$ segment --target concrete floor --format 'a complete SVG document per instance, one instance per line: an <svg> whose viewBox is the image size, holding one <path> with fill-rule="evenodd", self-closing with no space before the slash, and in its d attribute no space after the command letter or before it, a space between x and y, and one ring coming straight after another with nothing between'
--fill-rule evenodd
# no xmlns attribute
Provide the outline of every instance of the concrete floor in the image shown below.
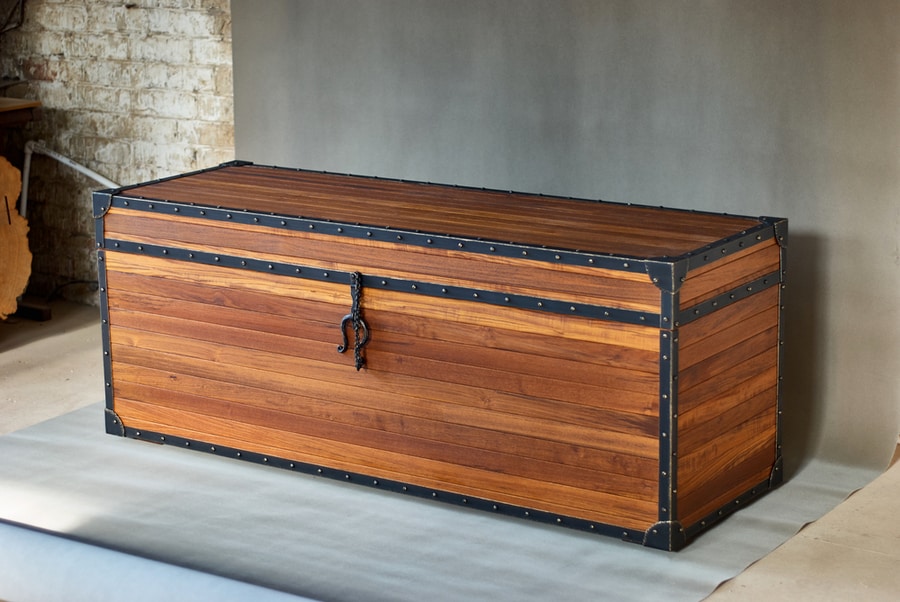
<svg viewBox="0 0 900 602"><path fill-rule="evenodd" d="M900 522L895 520L897 500L900 496L900 464L896 464L884 474L819 520L807 526L783 545L736 577L720 586L708 599L717 602L736 600L845 600L859 598L867 600L895 600L900 593ZM53 318L45 323L13 318L0 324L0 435L29 426L103 399L103 381L100 348L99 312L97 308L61 302L53 305ZM96 349L97 353L86 356L84 349Z"/></svg>
<svg viewBox="0 0 900 602"><path fill-rule="evenodd" d="M103 399L99 308L63 302L58 302L52 306L52 319L43 323L14 317L0 323L0 435L32 425ZM98 350L94 357L84 357L85 346ZM96 389L96 396L84 395L91 389ZM63 382L72 385L64 387L52 386Z"/></svg>

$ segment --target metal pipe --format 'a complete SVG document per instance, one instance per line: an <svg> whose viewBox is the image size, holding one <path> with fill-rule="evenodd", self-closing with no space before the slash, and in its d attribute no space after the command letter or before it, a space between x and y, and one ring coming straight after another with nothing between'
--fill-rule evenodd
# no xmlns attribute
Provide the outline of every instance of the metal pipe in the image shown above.
<svg viewBox="0 0 900 602"><path fill-rule="evenodd" d="M25 143L25 153L22 177L22 188L20 199L19 214L26 218L28 193L28 185L30 174L30 170L32 155L35 152L46 155L70 167L92 179L107 188L119 188L118 184L108 179L94 171L78 163L67 157L47 148L42 141L36 141L32 140Z"/></svg>

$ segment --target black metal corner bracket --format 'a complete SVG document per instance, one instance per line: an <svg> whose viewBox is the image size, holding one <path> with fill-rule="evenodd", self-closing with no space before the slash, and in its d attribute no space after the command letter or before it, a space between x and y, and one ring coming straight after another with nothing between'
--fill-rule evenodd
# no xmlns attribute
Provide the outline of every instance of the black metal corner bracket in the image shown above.
<svg viewBox="0 0 900 602"><path fill-rule="evenodd" d="M105 407L105 419L106 433L126 437L126 429L123 423L114 410Z"/></svg>
<svg viewBox="0 0 900 602"><path fill-rule="evenodd" d="M676 551L684 547L687 542L687 535L685 530L679 521L660 521L648 529L645 533L643 541L644 546L655 548L668 551Z"/></svg>

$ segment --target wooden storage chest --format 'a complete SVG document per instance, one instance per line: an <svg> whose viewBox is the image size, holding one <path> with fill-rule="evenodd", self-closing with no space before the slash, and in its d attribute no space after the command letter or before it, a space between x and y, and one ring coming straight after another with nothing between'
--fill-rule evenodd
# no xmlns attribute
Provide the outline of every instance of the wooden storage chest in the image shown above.
<svg viewBox="0 0 900 602"><path fill-rule="evenodd" d="M784 219L742 217L288 169L234 162L210 169L94 195L103 318L108 432L277 466L514 516L610 535L662 549L679 549L701 530L781 482L780 391L781 301L788 222Z"/></svg>

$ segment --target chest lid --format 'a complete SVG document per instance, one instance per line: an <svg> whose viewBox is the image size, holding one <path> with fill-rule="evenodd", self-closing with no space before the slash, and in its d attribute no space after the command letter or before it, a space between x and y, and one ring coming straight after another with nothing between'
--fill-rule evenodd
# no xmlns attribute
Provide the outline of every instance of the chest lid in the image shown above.
<svg viewBox="0 0 900 602"><path fill-rule="evenodd" d="M723 242L767 223L765 219L502 191L274 167L235 162L219 167L116 190L117 197L160 201L371 227L383 230L427 234L458 239L489 241L515 246L573 251L592 254L640 259L677 258Z"/></svg>

